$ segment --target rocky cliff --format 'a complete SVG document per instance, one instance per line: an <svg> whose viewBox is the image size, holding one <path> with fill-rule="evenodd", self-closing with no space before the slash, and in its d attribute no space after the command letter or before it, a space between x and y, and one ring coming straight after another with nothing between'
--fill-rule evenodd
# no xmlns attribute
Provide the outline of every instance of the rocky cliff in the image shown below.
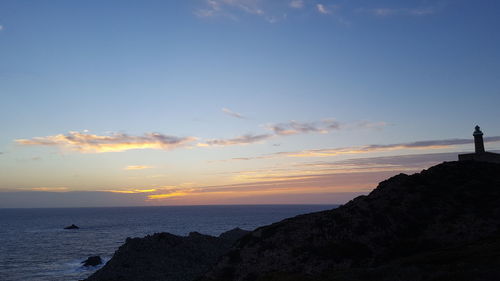
<svg viewBox="0 0 500 281"><path fill-rule="evenodd" d="M237 228L215 237L194 232L185 237L175 235L168 233L159 233L141 238L127 238L126 243L117 250L110 261L102 268L89 277L86 281L153 281L158 280L181 281L194 280L210 269L221 255L227 252L234 242L248 232Z"/></svg>
<svg viewBox="0 0 500 281"><path fill-rule="evenodd" d="M268 226L261 227L245 235L227 235L228 240L194 233L186 238L165 234L158 234L144 238L131 239L119 249L111 261L88 280L145 280L260 281L296 280L385 281L461 280L466 281L500 280L500 163L464 162L446 162L413 175L400 174L380 183L369 195L359 197L336 209L294 217Z"/></svg>
<svg viewBox="0 0 500 281"><path fill-rule="evenodd" d="M359 197L334 210L299 216L257 229L239 240L233 249L221 258L217 264L202 280L233 280L237 281L264 280L482 280L500 280L500 165L480 162L447 162L413 175L400 174L380 183L377 188L368 195Z"/></svg>

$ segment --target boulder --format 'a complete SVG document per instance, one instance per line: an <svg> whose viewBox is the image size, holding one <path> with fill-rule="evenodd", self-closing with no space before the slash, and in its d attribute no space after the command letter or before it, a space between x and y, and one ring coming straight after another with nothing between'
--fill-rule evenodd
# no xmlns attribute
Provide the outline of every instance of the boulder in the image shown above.
<svg viewBox="0 0 500 281"><path fill-rule="evenodd" d="M79 227L74 224L72 224L72 225L64 227L64 229L79 229Z"/></svg>
<svg viewBox="0 0 500 281"><path fill-rule="evenodd" d="M87 267L91 266L95 266L101 264L102 262L102 260L100 256L90 256L92 257L88 257L85 261L82 262L83 266Z"/></svg>

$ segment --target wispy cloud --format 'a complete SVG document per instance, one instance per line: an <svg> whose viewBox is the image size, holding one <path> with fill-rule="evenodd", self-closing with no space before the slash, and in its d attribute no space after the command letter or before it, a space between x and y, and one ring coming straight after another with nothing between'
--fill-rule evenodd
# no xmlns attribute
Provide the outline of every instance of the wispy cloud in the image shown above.
<svg viewBox="0 0 500 281"><path fill-rule="evenodd" d="M171 198L180 197L188 195L193 195L193 192L178 191L172 192L166 192L164 191L160 194L156 194L148 195L148 199L151 200L166 199Z"/></svg>
<svg viewBox="0 0 500 281"><path fill-rule="evenodd" d="M250 144L264 141L273 138L300 134L315 133L325 134L335 130L346 129L380 129L388 125L384 122L373 122L365 121L350 123L341 123L333 119L327 119L317 122L301 122L293 120L288 122L263 125L266 129L272 132L268 134L248 134L230 139L211 139L197 144L197 146L203 147L210 146L224 146Z"/></svg>
<svg viewBox="0 0 500 281"><path fill-rule="evenodd" d="M339 174L341 178L350 174L356 177L365 177L366 175L395 174L403 172L408 173L413 173L445 161L457 161L457 153L435 153L433 154L421 154L401 155L378 157L359 158L336 161L325 161L303 162L288 163L285 165L273 165L269 167L265 167L255 170L233 172L235 180L247 182L257 182L271 184L279 184L282 182L287 182L293 186L300 182L312 184L318 180L326 178L332 178Z"/></svg>
<svg viewBox="0 0 500 281"><path fill-rule="evenodd" d="M228 115L233 117L241 119L245 119L245 117L241 114L233 111L227 108L222 108L222 112L223 112Z"/></svg>
<svg viewBox="0 0 500 281"><path fill-rule="evenodd" d="M296 9L300 9L304 7L304 1L302 0L292 0L294 1L290 1L289 6Z"/></svg>
<svg viewBox="0 0 500 281"><path fill-rule="evenodd" d="M287 19L289 9L300 9L304 5L302 0L296 0L292 1L288 0L278 0L274 1L258 0L204 0L199 8L195 9L194 14L201 18L228 18L232 20L239 20L243 17L249 15L258 17L270 23L276 23Z"/></svg>
<svg viewBox="0 0 500 281"><path fill-rule="evenodd" d="M268 125L267 128L273 131L279 135L290 135L302 133L327 133L335 130L348 129L382 129L388 125L387 123L382 121L378 122L366 121L367 120L348 123L344 122L342 123L333 119L325 119L325 120L313 122L300 122L293 120L289 122Z"/></svg>
<svg viewBox="0 0 500 281"><path fill-rule="evenodd" d="M328 133L335 130L346 129L381 129L388 125L384 122L378 122L362 121L351 123L342 123L333 119L326 119L318 122L299 122L294 120L284 123L270 124L266 125L266 128L272 131L277 135L281 135L282 136L309 133Z"/></svg>
<svg viewBox="0 0 500 281"><path fill-rule="evenodd" d="M293 157L304 158L308 157L312 158L317 157L330 157L353 154L367 154L375 152L379 152L414 149L425 149L429 150L438 149L447 149L462 145L470 144L474 143L472 139L446 139L444 140L433 140L404 143L380 145L379 144L360 146L334 148L316 149L296 151L279 152L257 156L249 157L237 157L225 160L211 161L214 162L249 161L254 160L268 159L280 157ZM484 137L484 143L496 142L500 142L500 136ZM458 153L454 153L455 159Z"/></svg>
<svg viewBox="0 0 500 281"><path fill-rule="evenodd" d="M305 163L288 164L282 168L264 168L252 171L240 171L234 173L235 183L220 185L199 185L192 183L188 183L176 185L139 188L128 188L112 190L101 190L96 196L109 198L109 194L115 194L121 200L133 196L139 202L154 204L160 204L165 203L183 205L189 204L254 203L305 203L344 203L357 195L366 194L374 188L378 182L401 172L411 173L443 161L456 160L456 153L438 153L434 154L421 154L360 158L330 162L320 161ZM57 192L57 194L67 194L65 188L41 188L32 190ZM90 192L69 192L81 197Z"/></svg>
<svg viewBox="0 0 500 281"><path fill-rule="evenodd" d="M54 146L84 153L92 153L115 152L137 149L154 149L169 150L184 146L196 140L194 137L178 137L165 135L158 133L149 133L142 136L132 136L118 132L108 136L103 136L92 134L85 132L76 132L72 131L67 134L62 134L43 137L37 137L30 139L19 139L14 142L23 145L46 146Z"/></svg>
<svg viewBox="0 0 500 281"><path fill-rule="evenodd" d="M375 157L351 159L332 162L319 161L306 163L287 164L285 169L273 168L250 171L242 171L234 173L236 182L231 184L217 185L199 185L192 183L187 183L178 185L137 188L127 188L111 190L102 190L98 192L71 192L62 187L48 188L35 188L30 190L45 191L36 194L44 194L51 192L58 196L73 194L80 199L94 194L90 199L103 198L115 198L117 203L127 199L134 199L135 204L160 204L164 203L182 205L190 204L265 203L344 203L356 196L368 193L382 180L401 172L411 173L439 162L456 159L456 153L438 153L430 154L400 155L385 157ZM63 203L71 198L64 197Z"/></svg>
<svg viewBox="0 0 500 281"><path fill-rule="evenodd" d="M269 134L261 134L259 135L247 134L235 138L229 139L212 139L202 143L198 143L198 146L202 147L207 146L224 146L239 145L243 145L260 142L268 139L273 137L273 135Z"/></svg>
<svg viewBox="0 0 500 281"><path fill-rule="evenodd" d="M308 150L293 152L279 152L274 155L279 155L291 157L324 157L341 155L346 154L357 154L375 152L408 149L440 149L453 147L459 145L470 144L474 141L470 139L446 139L444 140L436 140L420 141L407 143L403 143L380 145L368 145L364 146L348 147L329 149L320 149ZM484 142L496 142L500 141L500 136L496 136L494 137L488 137L484 138Z"/></svg>
<svg viewBox="0 0 500 281"><path fill-rule="evenodd" d="M126 170L141 170L154 168L152 166L138 165L130 165L123 168Z"/></svg>
<svg viewBox="0 0 500 281"><path fill-rule="evenodd" d="M131 194L150 193L158 191L156 190L158 189L148 188L146 189L126 189L108 190L100 190L103 192L119 193L124 194Z"/></svg>
<svg viewBox="0 0 500 281"><path fill-rule="evenodd" d="M367 192L374 188L378 181L396 173L395 171L384 171L380 172L362 171L353 176L353 173L300 174L275 176L263 174L254 175L251 179L259 179L261 180L214 186L200 186L188 188L168 188L164 189L160 188L146 197L150 200L166 200L170 201L187 200L198 200L202 202L206 200L234 199L239 198L259 198L272 196L274 201L277 196L284 195L294 195L298 199L305 195L331 194L342 192Z"/></svg>
<svg viewBox="0 0 500 281"><path fill-rule="evenodd" d="M234 20L239 20L249 15L259 17L271 23L286 20L289 15L297 15L297 13L303 13L308 15L317 14L328 16L344 25L349 25L350 21L348 17L360 12L366 14L374 15L378 17L401 16L425 16L434 14L439 12L445 5L436 0L437 4L430 4L426 6L406 7L386 7L382 6L362 7L351 1L343 1L343 5L337 4L332 4L325 0L316 0L312 1L298 0L275 0L271 1L261 0L201 0L193 13L200 18L215 18L219 17L228 18Z"/></svg>
<svg viewBox="0 0 500 281"><path fill-rule="evenodd" d="M2 25L0 25L0 30L1 32L4 28L4 26Z"/></svg>
<svg viewBox="0 0 500 281"><path fill-rule="evenodd" d="M353 127L358 128L372 129L376 129L379 130L389 125L387 123L382 121L376 122L369 121L363 120L365 121L360 121L353 124Z"/></svg>
<svg viewBox="0 0 500 281"><path fill-rule="evenodd" d="M199 17L205 18L209 17L213 17L222 16L231 18L236 19L235 12L242 12L255 15L262 15L265 13L261 6L261 1L257 0L204 0L205 7L197 9L194 13Z"/></svg>
<svg viewBox="0 0 500 281"><path fill-rule="evenodd" d="M68 192L69 190L69 188L67 187L33 187L35 188L30 188L30 190L35 191L52 192Z"/></svg>
<svg viewBox="0 0 500 281"><path fill-rule="evenodd" d="M361 11L365 11L372 14L376 16L383 17L402 15L420 16L424 16L429 15L436 13L438 9L434 7L421 7L417 8L381 8L365 9L361 9Z"/></svg>
<svg viewBox="0 0 500 281"><path fill-rule="evenodd" d="M29 146L51 146L86 153L118 152L136 149L152 149L169 150L186 146L199 139L196 137L179 137L166 135L158 133L148 133L141 136L134 136L122 133L113 133L109 135L101 135L91 134L86 130L81 132L75 131L71 131L66 134L61 134L42 137L34 137L30 139L18 139L14 141L18 144ZM250 144L264 141L279 136L286 136L299 134L316 133L328 133L334 130L358 128L363 129L383 128L387 124L384 122L373 122L365 121L353 123L341 123L333 119L327 119L317 122L301 122L293 120L288 122L263 125L266 129L272 131L272 133L253 134L247 134L229 139L209 139L205 141L201 141L196 145L200 147L207 146L224 146ZM246 118L242 115L226 108L222 108L223 112L235 118Z"/></svg>
<svg viewBox="0 0 500 281"><path fill-rule="evenodd" d="M317 4L316 7L317 11L322 14L330 14L331 12L325 5L321 4Z"/></svg>
<svg viewBox="0 0 500 281"><path fill-rule="evenodd" d="M436 153L414 154L399 155L378 157L368 157L349 159L338 161L319 161L296 164L301 168L305 167L309 168L330 169L342 170L355 168L356 170L367 169L396 169L401 170L412 169L420 169L431 166L444 161L456 161L458 153L454 152L447 152L445 153Z"/></svg>

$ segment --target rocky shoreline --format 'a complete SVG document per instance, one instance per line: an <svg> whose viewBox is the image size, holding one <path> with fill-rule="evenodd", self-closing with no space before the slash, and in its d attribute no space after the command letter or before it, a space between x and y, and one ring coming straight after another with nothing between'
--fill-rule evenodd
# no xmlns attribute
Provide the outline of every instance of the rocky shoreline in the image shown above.
<svg viewBox="0 0 500 281"><path fill-rule="evenodd" d="M500 193L500 164L465 161L461 162L446 162L413 175L401 174L382 182L368 196L361 196L336 209L299 216L259 228L249 233L239 230L234 230L217 237L193 233L185 238L166 233L128 240L105 266L87 279L88 281L167 280L177 281L200 280L204 281L301 280L404 280L408 281L439 280L500 280Z"/></svg>
<svg viewBox="0 0 500 281"><path fill-rule="evenodd" d="M192 232L186 237L174 235L169 233L158 233L141 238L127 238L126 242L116 251L111 260L107 264L85 280L89 281L115 281L134 280L138 281L163 280L179 281L184 280L193 280L209 270L216 262L218 258L228 251L234 242L249 232L241 229L237 228L226 232L217 237Z"/></svg>

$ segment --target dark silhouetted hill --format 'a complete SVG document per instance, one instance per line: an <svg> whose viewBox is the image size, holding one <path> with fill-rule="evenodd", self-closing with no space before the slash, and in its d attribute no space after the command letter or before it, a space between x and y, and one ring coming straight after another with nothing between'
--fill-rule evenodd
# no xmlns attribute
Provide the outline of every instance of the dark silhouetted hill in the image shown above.
<svg viewBox="0 0 500 281"><path fill-rule="evenodd" d="M263 280L406 280L500 280L500 165L480 162L446 162L414 175L400 174L382 182L368 196L361 196L336 209L300 216L259 228L239 240L233 249L223 257L211 271L206 274L203 280L231 280L240 281Z"/></svg>
<svg viewBox="0 0 500 281"><path fill-rule="evenodd" d="M382 182L368 196L361 196L336 209L294 217L268 226L261 227L245 235L231 245L240 235L226 235L233 238L225 242L220 238L197 234L184 237L162 234L128 240L115 254L111 261L88 280L191 280L214 281L297 281L301 280L376 281L435 281L454 280L473 281L500 280L500 164L464 161L460 162L446 162L413 175L400 174Z"/></svg>

